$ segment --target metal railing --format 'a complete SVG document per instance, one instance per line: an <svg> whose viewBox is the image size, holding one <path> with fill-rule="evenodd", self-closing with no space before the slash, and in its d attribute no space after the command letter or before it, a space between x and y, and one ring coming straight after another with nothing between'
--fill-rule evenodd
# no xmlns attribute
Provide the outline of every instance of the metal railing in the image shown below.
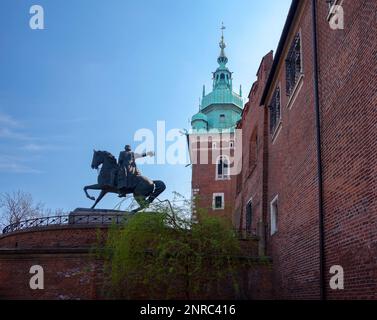
<svg viewBox="0 0 377 320"><path fill-rule="evenodd" d="M31 219L14 223L5 227L2 232L4 234L10 233L27 229L39 228L43 227L65 225L87 225L91 224L98 225L106 225L114 223L119 224L124 221L127 215L117 214L75 214L73 215L64 215L48 217L43 217Z"/></svg>

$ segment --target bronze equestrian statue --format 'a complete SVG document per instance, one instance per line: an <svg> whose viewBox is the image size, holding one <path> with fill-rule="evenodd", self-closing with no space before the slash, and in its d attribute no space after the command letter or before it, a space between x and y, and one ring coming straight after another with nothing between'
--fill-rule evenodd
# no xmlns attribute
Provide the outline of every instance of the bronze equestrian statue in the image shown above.
<svg viewBox="0 0 377 320"><path fill-rule="evenodd" d="M91 209L94 209L97 205L107 193L117 193L121 197L125 197L129 194L133 194L136 201L140 207L132 211L134 213L148 207L166 188L164 182L157 180L153 181L141 175L136 165L135 160L142 157L153 156L153 152L141 154L134 153L129 145L126 145L125 150L120 153L118 163L115 157L110 153L106 151L94 151L91 167L97 169L102 165L98 178L98 184L83 187L87 197L95 202ZM102 190L96 199L88 194L87 190Z"/></svg>

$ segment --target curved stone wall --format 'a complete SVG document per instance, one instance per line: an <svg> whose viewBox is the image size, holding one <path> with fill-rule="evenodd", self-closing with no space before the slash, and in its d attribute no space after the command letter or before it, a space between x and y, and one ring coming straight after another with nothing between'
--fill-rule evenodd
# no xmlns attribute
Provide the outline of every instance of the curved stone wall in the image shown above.
<svg viewBox="0 0 377 320"><path fill-rule="evenodd" d="M75 225L65 225L61 226L52 226L25 230L7 234L0 236L0 299L98 299L104 295L100 292L102 275L102 262L95 259L91 249L100 243L106 234L107 227L92 225L85 226ZM29 282L32 276L30 268L37 265L42 266L44 275L44 289L31 290Z"/></svg>
<svg viewBox="0 0 377 320"><path fill-rule="evenodd" d="M28 229L6 234L0 236L0 299L42 299L59 300L66 299L75 300L102 299L107 297L103 284L104 279L103 270L103 261L96 259L92 250L96 246L100 245L107 235L108 225L90 225L66 225L48 226L32 229ZM240 270L245 288L243 290L246 297L261 299L270 299L273 295L270 267L258 263L256 240L240 241L246 256L256 257L256 265L251 269ZM43 267L44 288L33 290L30 286L30 280L35 275L30 273L30 267L39 266ZM147 290L141 289L136 295L144 299ZM224 296L228 297L224 288Z"/></svg>
<svg viewBox="0 0 377 320"><path fill-rule="evenodd" d="M66 247L70 248L85 247L90 247L96 244L98 237L102 238L108 227L101 225L63 225L59 226L51 226L24 230L2 235L0 235L0 248L14 249L17 248L23 249L36 248L62 248Z"/></svg>

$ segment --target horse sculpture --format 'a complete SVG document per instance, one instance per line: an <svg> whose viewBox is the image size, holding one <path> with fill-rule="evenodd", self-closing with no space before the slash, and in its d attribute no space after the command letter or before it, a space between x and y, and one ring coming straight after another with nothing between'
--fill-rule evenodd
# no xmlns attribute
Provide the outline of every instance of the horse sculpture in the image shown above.
<svg viewBox="0 0 377 320"><path fill-rule="evenodd" d="M120 197L124 197L128 194L132 194L139 205L139 207L131 212L135 213L147 207L166 189L164 182L157 180L153 181L141 175L136 175L134 178L135 184L134 182L135 187L124 190L125 189L120 190L117 186L117 179L119 168L116 158L110 153L106 151L98 151L94 150L91 168L93 169L97 169L101 166L100 172L98 178L98 183L93 185L85 186L84 191L87 197L95 202L91 208L93 210L107 193L113 193L120 194ZM88 190L102 190L96 200L96 198L89 195Z"/></svg>

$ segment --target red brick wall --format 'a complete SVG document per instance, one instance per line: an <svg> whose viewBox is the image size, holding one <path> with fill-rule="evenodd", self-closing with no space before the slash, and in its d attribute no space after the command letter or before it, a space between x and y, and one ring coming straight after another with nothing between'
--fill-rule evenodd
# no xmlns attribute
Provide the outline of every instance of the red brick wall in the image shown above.
<svg viewBox="0 0 377 320"><path fill-rule="evenodd" d="M344 30L332 30L326 20L327 8L323 5L318 6L320 92L322 121L324 180L325 237L327 270L333 265L342 265L345 273L345 291L327 290L330 299L341 299L345 298L356 299L368 298L377 299L377 161L376 157L377 145L377 27L377 0L344 0L343 5L345 17Z"/></svg>
<svg viewBox="0 0 377 320"><path fill-rule="evenodd" d="M301 8L288 38L281 63L278 68L275 80L272 86L272 93L278 85L281 92L281 126L280 133L273 138L270 134L268 140L268 191L267 196L269 225L267 240L267 253L273 257L274 271L274 285L281 298L296 299L315 299L319 297L319 259L318 192L316 157L315 120L313 90L311 7L310 1L301 3ZM302 62L304 75L301 89L297 91L295 101L289 105L289 98L286 94L285 56L290 47L293 37L301 31ZM270 203L278 195L278 231L272 237L270 231ZM269 106L271 98L271 93L267 100Z"/></svg>
<svg viewBox="0 0 377 320"><path fill-rule="evenodd" d="M95 259L90 250L97 242L96 228L85 228L74 226L52 228L26 231L7 235L0 237L0 299L51 299L55 300L68 299L102 299L108 297L104 286L103 261ZM273 298L273 287L271 281L271 274L270 265L255 260L252 267L238 270L242 281L240 287L240 298L269 299ZM41 265L44 270L44 290L31 290L29 284L30 279L33 275L28 272L33 265ZM192 298L204 299L215 299L234 298L231 282L224 281L223 288L218 292L209 294ZM256 252L255 241L249 240L241 243L246 256L255 257ZM139 287L134 297L146 299L151 297L145 296L149 291ZM13 246L15 242L19 243L17 249ZM105 235L105 229L101 229L102 235ZM158 299L164 299L165 295L161 295ZM183 291L179 298L184 299Z"/></svg>
<svg viewBox="0 0 377 320"><path fill-rule="evenodd" d="M76 299L95 299L102 295L96 283L98 278L101 277L101 264L93 260L89 254L70 252L66 253L62 252L47 253L42 251L36 252L30 251L9 253L0 252L0 299L51 299L55 300ZM33 275L28 272L33 265L39 265L43 267L44 273L44 290L34 290L30 289L29 282Z"/></svg>
<svg viewBox="0 0 377 320"><path fill-rule="evenodd" d="M50 227L46 229L23 231L0 237L0 299L95 299L104 295L101 291L102 275L102 262L95 260L89 250L97 244L97 234L104 234L105 229L99 229L91 227L65 226L63 227ZM44 273L44 290L30 290L29 282L33 274L28 273L33 265L39 265L43 267Z"/></svg>
<svg viewBox="0 0 377 320"><path fill-rule="evenodd" d="M221 146L217 140L217 150L213 152L212 147L211 138L209 138L209 143L203 147L207 149L207 160L201 159L200 152L193 149L189 150L193 156L198 161L192 165L192 190L196 189L200 191L195 196L197 200L195 205L197 211L204 211L211 215L224 217L231 220L234 210L235 189L232 187L236 177L231 175L229 180L216 180L216 159L225 152L225 154L230 155L234 154L233 151L223 151L223 148L229 148L229 139L233 139L232 136L224 136L218 135L217 139L223 139ZM213 193L224 193L224 201L225 205L224 210L213 210ZM197 147L200 146L198 142Z"/></svg>
<svg viewBox="0 0 377 320"><path fill-rule="evenodd" d="M326 291L329 299L377 299L377 224L376 199L377 161L374 156L376 148L377 88L377 2L344 0L345 30L332 31L327 20L328 6L325 1L318 1L319 82L322 134L322 154L323 160L326 272ZM270 203L278 194L278 232L272 237L268 231L267 242L267 254L273 258L273 284L277 298L300 299L318 299L320 295L319 224L318 181L313 73L311 1L302 1L297 12L267 99L265 109L270 104L272 91L280 84L282 123L280 132L276 138L267 137L268 146L263 157L259 154L257 168L263 160L269 165L263 169L263 174L257 171L249 177L248 157L252 133L256 127L269 126L269 118L253 110L252 98L245 109L242 125L244 137L244 165L240 181L243 191L237 195L235 216L239 216L242 226L244 222L243 210L250 195L259 202L261 198L261 176L266 176L268 182L262 190L266 198L267 221L270 229ZM292 41L297 32L301 33L303 65L303 75L302 85L292 104L286 95L285 57ZM334 291L329 288L330 268L334 265L342 265L345 273L345 291ZM251 94L257 92L254 85Z"/></svg>
<svg viewBox="0 0 377 320"><path fill-rule="evenodd" d="M63 226L57 226L45 227L42 234L40 229L21 231L4 235L0 235L0 248L14 249L49 248L84 248L90 247L97 242L97 239L101 239L106 233L108 227L79 226L81 225L67 225Z"/></svg>
<svg viewBox="0 0 377 320"><path fill-rule="evenodd" d="M244 109L239 129L242 129L242 146L243 158L242 171L237 178L235 214L237 223L236 225L242 229L246 229L246 205L252 199L252 233L260 236L258 228L258 224L262 221L266 221L266 196L265 198L266 188L265 173L267 173L266 162L265 156L267 152L266 137L266 127L265 123L267 115L267 110L259 105L260 100L272 63L273 55L270 51L262 60L257 76L257 80L253 85L249 95L249 100Z"/></svg>

